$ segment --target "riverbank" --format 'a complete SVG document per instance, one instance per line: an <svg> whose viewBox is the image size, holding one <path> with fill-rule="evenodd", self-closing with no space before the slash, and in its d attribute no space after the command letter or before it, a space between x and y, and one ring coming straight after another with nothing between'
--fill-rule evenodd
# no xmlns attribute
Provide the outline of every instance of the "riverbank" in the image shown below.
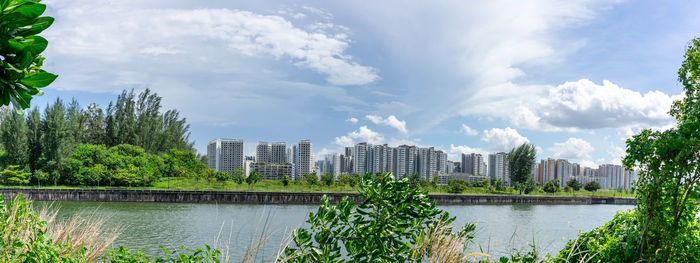
<svg viewBox="0 0 700 263"><path fill-rule="evenodd" d="M345 197L357 200L359 196L355 193L290 192L263 192L241 191L190 191L168 190L142 190L120 189L45 189L15 188L0 188L0 193L6 198L13 198L21 193L29 200L42 201L85 201L108 202L160 202L183 203L230 203L253 204L318 204L323 195L327 195L334 201L338 201ZM429 197L439 205L510 204L634 204L634 198L566 196L501 195L438 194L437 194L430 194Z"/></svg>

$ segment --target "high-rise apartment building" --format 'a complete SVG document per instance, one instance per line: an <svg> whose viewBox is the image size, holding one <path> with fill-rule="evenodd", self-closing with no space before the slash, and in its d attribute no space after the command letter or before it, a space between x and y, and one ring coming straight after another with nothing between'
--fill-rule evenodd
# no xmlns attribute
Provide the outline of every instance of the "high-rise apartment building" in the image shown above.
<svg viewBox="0 0 700 263"><path fill-rule="evenodd" d="M233 139L217 139L209 142L207 149L208 164L209 168L219 171L228 172L234 171L236 168L245 169L244 162L244 144L243 140Z"/></svg>
<svg viewBox="0 0 700 263"><path fill-rule="evenodd" d="M474 175L486 175L487 168L485 163L481 154L473 153L468 154L462 154L462 172Z"/></svg>
<svg viewBox="0 0 700 263"><path fill-rule="evenodd" d="M287 163L289 162L286 157L286 143L282 142L274 142L270 144L270 157L269 162L272 163Z"/></svg>
<svg viewBox="0 0 700 263"><path fill-rule="evenodd" d="M261 141L260 140L257 144L256 149L256 162L262 163L266 163L270 162L270 151L271 151L269 143Z"/></svg>
<svg viewBox="0 0 700 263"><path fill-rule="evenodd" d="M356 173L363 174L368 171L367 166L367 160L368 144L364 142L355 145L353 152L353 173Z"/></svg>
<svg viewBox="0 0 700 263"><path fill-rule="evenodd" d="M509 164L508 163L508 153L502 152L493 154L489 154L488 159L488 174L490 178L497 178L503 180L507 185L511 184Z"/></svg>
<svg viewBox="0 0 700 263"><path fill-rule="evenodd" d="M441 174L446 174L451 173L451 171L448 167L448 162L446 153L440 150L436 151L435 150L436 160L436 170Z"/></svg>
<svg viewBox="0 0 700 263"><path fill-rule="evenodd" d="M297 145L297 155L298 153L297 161L298 161L295 165L296 173L297 177L306 175L312 172L313 160L312 145L310 140L301 140Z"/></svg>

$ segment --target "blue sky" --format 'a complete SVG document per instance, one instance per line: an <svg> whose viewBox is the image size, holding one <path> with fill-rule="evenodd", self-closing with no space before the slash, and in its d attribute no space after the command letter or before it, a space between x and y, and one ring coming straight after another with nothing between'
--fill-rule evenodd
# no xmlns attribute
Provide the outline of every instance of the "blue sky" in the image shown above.
<svg viewBox="0 0 700 263"><path fill-rule="evenodd" d="M209 140L221 137L245 139L250 153L256 140L293 142L311 138L317 157L363 140L375 143L429 145L445 150L455 161L460 153L506 151L523 141L537 145L540 158L552 157L565 158L591 166L603 163L617 163L624 152L624 140L642 128L665 129L674 124L666 112L682 90L675 77L687 42L698 35L700 4L690 1L370 1L233 1L123 1L47 0L49 14L57 20L44 34L51 41L46 53L46 68L60 76L33 104L42 106L58 97L76 97L84 106L93 101L104 106L124 89L151 89L163 96L165 108L176 108L188 119L197 151L203 152Z"/></svg>

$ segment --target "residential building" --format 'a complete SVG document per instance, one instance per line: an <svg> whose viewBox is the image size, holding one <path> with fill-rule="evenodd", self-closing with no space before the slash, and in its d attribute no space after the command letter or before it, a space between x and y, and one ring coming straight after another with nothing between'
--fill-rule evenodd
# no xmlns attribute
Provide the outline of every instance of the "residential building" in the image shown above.
<svg viewBox="0 0 700 263"><path fill-rule="evenodd" d="M283 178L285 176L290 176L292 173L292 165L288 163L264 163L256 162L254 163L250 163L250 171L256 171L262 179L275 180Z"/></svg>
<svg viewBox="0 0 700 263"><path fill-rule="evenodd" d="M269 162L272 163L287 163L289 162L286 156L286 143L284 142L274 142L270 144L270 157Z"/></svg>
<svg viewBox="0 0 700 263"><path fill-rule="evenodd" d="M256 149L256 162L263 163L271 162L270 161L270 151L271 151L269 143L261 141L260 140L257 144Z"/></svg>
<svg viewBox="0 0 700 263"><path fill-rule="evenodd" d="M244 144L243 140L235 139L217 139L209 142L207 147L208 163L209 168L225 172L231 172L238 168L244 171Z"/></svg>

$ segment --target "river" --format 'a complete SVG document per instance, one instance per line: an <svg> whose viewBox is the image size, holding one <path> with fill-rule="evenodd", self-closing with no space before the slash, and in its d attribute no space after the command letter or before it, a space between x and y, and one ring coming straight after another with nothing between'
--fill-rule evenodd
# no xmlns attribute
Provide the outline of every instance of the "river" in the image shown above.
<svg viewBox="0 0 700 263"><path fill-rule="evenodd" d="M262 233L270 233L269 238L258 251L256 262L267 261L276 254L282 240L292 229L302 225L308 213L316 209L316 205L266 205L220 204L170 203L94 202L55 202L54 206L60 207L59 218L64 218L82 211L107 216L107 225L119 225L127 227L115 243L131 249L139 249L150 255L161 255L159 245L173 250L183 244L190 248L202 247L204 243L227 249L233 262L239 262L248 247L257 242ZM514 249L523 249L534 243L542 253L555 253L581 231L588 231L611 219L617 211L631 209L632 205L472 205L468 206L440 206L456 218L454 225L460 226L468 222L477 222L477 230L475 243L470 250L478 253L480 245L484 252L494 255L508 254ZM48 202L36 202L38 208Z"/></svg>

